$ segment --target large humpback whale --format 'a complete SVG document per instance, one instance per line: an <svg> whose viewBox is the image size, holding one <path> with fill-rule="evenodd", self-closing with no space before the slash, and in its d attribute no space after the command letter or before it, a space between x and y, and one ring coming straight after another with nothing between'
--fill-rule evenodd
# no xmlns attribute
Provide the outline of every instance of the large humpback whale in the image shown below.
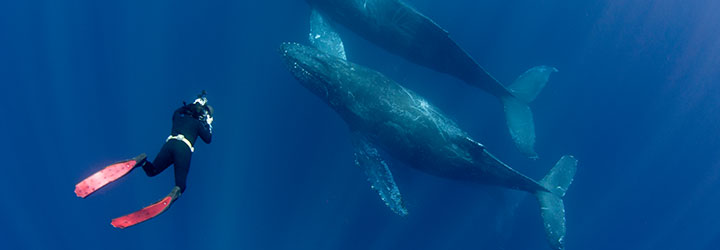
<svg viewBox="0 0 720 250"><path fill-rule="evenodd" d="M399 0L306 0L314 10L311 19L311 41L327 39L326 35L334 32L315 32L333 27L317 21L320 15L343 25L368 40L385 49L410 61L437 71L451 75L469 84L480 88L499 98L503 104L510 133L519 151L531 158L538 158L534 149L535 137L535 129L531 111L527 104L532 101L544 87L551 73L557 71L554 67L538 66L530 69L520 76L507 88L492 76L448 36L448 32L424 15ZM338 35L331 35L331 39L339 39Z"/></svg>
<svg viewBox="0 0 720 250"><path fill-rule="evenodd" d="M563 156L543 179L538 181L529 178L508 166L489 153L483 145L471 138L452 121L446 117L435 107L418 95L377 72L314 48L294 43L281 44L280 50L290 71L299 82L325 102L345 120L351 131L356 165L364 169L369 182L389 208L399 215L407 215L399 190L387 165L381 154L383 152L423 172L446 178L491 184L524 191L534 194L538 200L548 240L554 249L564 249L565 223L565 212L562 198L574 177L577 161L571 156Z"/></svg>

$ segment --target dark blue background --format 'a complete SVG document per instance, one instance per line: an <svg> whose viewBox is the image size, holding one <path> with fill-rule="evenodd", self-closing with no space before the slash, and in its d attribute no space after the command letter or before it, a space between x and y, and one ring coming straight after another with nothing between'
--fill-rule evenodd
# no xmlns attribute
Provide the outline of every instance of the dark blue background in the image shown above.
<svg viewBox="0 0 720 250"><path fill-rule="evenodd" d="M346 125L335 113L295 81L282 64L277 48L282 41L307 42L309 7L302 1L189 1L185 0L123 1L20 1L0 0L0 43L1 129L5 132L0 177L0 249L547 249L535 199L525 194L429 176L393 161L393 172L411 214L406 218L397 216L384 206L353 162ZM559 69L532 107L535 114L540 160L529 161L514 149L504 124L501 106L493 97L452 78L409 63L340 28L350 60L376 69L426 97L509 165L535 178L540 178L562 154L573 154L581 161L575 181L567 196L567 249L719 249L720 245L720 139L720 22L718 1L644 0L622 1L451 0L447 1L407 0L413 6L437 22L486 69L506 84L531 66L547 64ZM172 186L172 170L150 179L138 170L83 201L72 193L75 183L108 164L146 151L153 159L169 132L171 112L184 100L188 101L202 89L207 89L216 111L214 143L196 147L186 193L164 215L123 231L109 225L110 219L134 211L164 196Z"/></svg>

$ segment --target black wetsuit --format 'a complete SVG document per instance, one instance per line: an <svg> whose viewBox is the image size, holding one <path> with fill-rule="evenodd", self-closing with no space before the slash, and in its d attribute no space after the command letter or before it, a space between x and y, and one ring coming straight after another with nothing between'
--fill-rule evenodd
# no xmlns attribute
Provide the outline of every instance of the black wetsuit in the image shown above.
<svg viewBox="0 0 720 250"><path fill-rule="evenodd" d="M192 151L185 142L175 139L169 139L163 146L153 162L146 161L142 167L148 176L152 177L162 172L172 164L174 164L175 178L176 186L180 187L180 191L184 192L186 185L186 181L190 166ZM181 134L193 145L199 135L205 143L209 144L212 139L212 131L211 126L193 115L192 108L194 104L183 106L175 111L172 119L173 123L172 128L171 135L175 136Z"/></svg>

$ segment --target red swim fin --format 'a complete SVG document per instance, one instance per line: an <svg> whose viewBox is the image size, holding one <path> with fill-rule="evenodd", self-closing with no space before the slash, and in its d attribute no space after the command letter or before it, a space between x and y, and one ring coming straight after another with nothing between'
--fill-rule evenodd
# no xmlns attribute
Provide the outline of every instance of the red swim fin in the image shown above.
<svg viewBox="0 0 720 250"><path fill-rule="evenodd" d="M170 194L165 197L161 200L140 210L124 216L113 219L111 223L114 227L122 229L135 225L150 219L162 213L168 209L175 199L176 200L179 195L179 188L177 187L172 190Z"/></svg>
<svg viewBox="0 0 720 250"><path fill-rule="evenodd" d="M127 227L132 226L145 221L154 217L160 214L166 210L171 205L172 201L172 197L168 196L153 204L133 213L120 217L113 219L111 223L114 227L118 228L123 229Z"/></svg>
<svg viewBox="0 0 720 250"><path fill-rule="evenodd" d="M147 157L144 153L132 159L119 162L108 166L83 180L75 185L75 192L78 197L85 198L94 192L111 182L115 181L130 172L136 167L141 165Z"/></svg>

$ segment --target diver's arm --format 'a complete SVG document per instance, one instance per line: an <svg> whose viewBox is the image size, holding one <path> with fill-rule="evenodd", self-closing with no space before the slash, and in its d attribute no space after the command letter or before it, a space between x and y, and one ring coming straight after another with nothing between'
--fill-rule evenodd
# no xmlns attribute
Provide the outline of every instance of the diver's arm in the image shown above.
<svg viewBox="0 0 720 250"><path fill-rule="evenodd" d="M199 135L203 141L207 144L210 144L212 140L212 123L213 119L212 116L208 116L208 117L202 120L201 121L201 125L199 129Z"/></svg>

